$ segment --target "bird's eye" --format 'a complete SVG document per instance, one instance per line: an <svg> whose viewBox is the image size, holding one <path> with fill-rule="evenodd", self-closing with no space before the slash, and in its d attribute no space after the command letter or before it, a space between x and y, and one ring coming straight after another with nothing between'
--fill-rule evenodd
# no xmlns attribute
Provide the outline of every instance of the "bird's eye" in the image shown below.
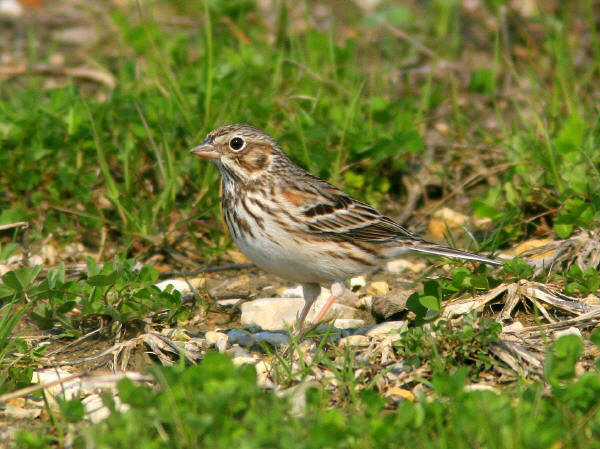
<svg viewBox="0 0 600 449"><path fill-rule="evenodd" d="M234 137L229 143L230 148L235 151L240 151L245 145L245 141L240 137Z"/></svg>

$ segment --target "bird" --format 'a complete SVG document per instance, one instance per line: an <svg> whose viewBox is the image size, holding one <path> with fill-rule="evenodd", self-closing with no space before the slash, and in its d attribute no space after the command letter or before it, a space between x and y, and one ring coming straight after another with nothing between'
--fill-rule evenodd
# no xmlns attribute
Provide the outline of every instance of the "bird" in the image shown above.
<svg viewBox="0 0 600 449"><path fill-rule="evenodd" d="M260 129L246 124L228 124L212 130L201 143L190 150L196 157L214 162L220 172L222 186L221 203L223 216L232 238L246 257L261 269L302 285L304 306L298 318L298 328L302 329L306 318L324 283L332 284L332 295L315 318L314 323L320 322L343 288L343 283L346 279L374 271L387 261L407 253L416 252L485 263L491 265L503 265L500 261L465 251L427 241L371 206L352 197L342 190L295 164L273 137Z"/></svg>

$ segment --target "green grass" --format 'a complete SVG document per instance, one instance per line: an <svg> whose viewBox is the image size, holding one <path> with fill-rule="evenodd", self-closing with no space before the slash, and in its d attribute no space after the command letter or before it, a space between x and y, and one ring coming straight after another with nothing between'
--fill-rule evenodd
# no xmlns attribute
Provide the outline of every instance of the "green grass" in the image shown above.
<svg viewBox="0 0 600 449"><path fill-rule="evenodd" d="M566 238L578 228L596 228L600 220L600 123L597 106L600 60L595 4L591 0L558 2L528 10L500 0L480 2L473 10L456 0L402 3L383 1L369 13L353 2L305 3L291 9L282 0L263 10L253 1L162 1L126 7L107 6L94 12L106 35L94 46L81 52L58 41L42 26L0 32L26 34L18 63L48 64L56 52L63 54L69 67L82 63L114 76L114 87L78 78L52 77L59 87L48 87L49 75L33 72L0 81L0 224L29 221L29 230L0 230L0 265L16 254L35 253L45 244L58 248L60 263L87 262L83 279L66 276L64 266L16 268L3 275L0 285L0 393L26 386L45 350L24 338L25 331L48 332L64 343L101 327L109 340L124 330L134 333L147 318L161 325L178 325L189 313L179 293L154 288L158 272L152 267L136 268L135 263L160 255L167 266L207 265L224 256L231 243L219 222L218 173L212 165L197 162L188 152L211 129L229 122L245 122L268 130L297 163L395 216L401 214L409 187L418 183L418 201L406 224L418 229L437 200L468 214L492 219L495 231L481 240L479 250L505 249L532 237ZM121 383L121 396L133 408L97 426L82 425L80 402L64 402L59 413L18 435L16 447L63 445L67 430L76 425L76 446L113 447L454 447L593 447L600 431L597 399L600 379L596 370L574 378L573 368L582 351L575 340L551 347L544 380L521 380L500 392L465 392L462 387L491 366L485 350L495 340L497 328L466 322L461 328L439 323L436 341L422 325L433 318L447 299L463 292L484 292L504 281L532 277L531 269L515 259L496 277L484 268L455 267L448 276L426 281L407 302L414 318L397 351L407 360L426 364L433 374L420 382L431 397L393 404L373 390L373 379L355 373L366 367L349 352L334 353L322 342L315 357L297 370L281 356L276 362L283 383L289 386L319 363L333 371L343 393L310 390L306 414L293 416L290 402L258 389L252 368L234 369L228 360L211 354L199 367L154 368L157 390ZM598 294L598 271L572 266L548 278L572 295ZM103 252L98 260L85 254L63 257L64 247L80 241L90 253Z"/></svg>
<svg viewBox="0 0 600 449"><path fill-rule="evenodd" d="M573 379L573 367L582 350L582 344L578 337L568 336L555 343L554 371L548 370L553 390L545 392L541 384L522 385L502 392L464 390L468 370L459 369L450 374L439 373L432 378L432 396L421 396L413 403L406 401L391 405L372 389L363 389L353 406L344 410L327 408L329 396L325 389L308 389L306 406L300 416L293 414L290 401L256 387L256 375L252 366L235 367L226 356L210 352L200 366L185 367L153 368L153 377L160 388L153 390L124 379L119 385L119 396L131 408L124 412L117 411L109 396L104 400L113 410L111 416L100 424L83 428L75 432L75 447L124 448L135 446L141 449L158 447L179 448L212 447L277 448L380 448L405 447L428 448L502 448L593 447L600 434L600 406L596 399L600 391L600 375L596 372ZM19 448L39 448L51 444L57 440L48 434L23 431L16 437ZM69 421L77 423L82 417L77 399L63 406L59 421L66 425ZM565 357L561 354L574 352L574 356ZM561 372L560 381L553 375Z"/></svg>
<svg viewBox="0 0 600 449"><path fill-rule="evenodd" d="M301 32L290 26L284 5L276 16L276 41L270 44L265 23L247 21L259 13L252 2L202 3L179 12L203 25L173 32L156 22L157 11L143 7L137 12L114 11L104 19L111 21L118 47L108 55L100 51L96 63L116 76L116 89L72 83L60 88L42 89L42 77L33 75L0 86L0 162L4 171L0 186L6 193L0 204L0 223L22 220L33 221L36 237L61 229L59 240L67 241L82 230L90 237L105 225L118 242L143 241L156 244L171 242L174 230L186 229L190 219L215 217L217 175L214 168L196 162L186 151L214 127L229 122L248 122L271 131L297 162L345 187L358 197L380 204L389 193L395 197L403 191L402 177L419 176L414 164L427 162L423 137L436 123L444 123L450 130L443 138L450 144L498 147L491 160L482 163L512 164L500 174L500 182L487 188L473 204L476 215L493 218L506 232L504 240L519 238L549 224L561 238L578 226L591 226L598 221L600 206L596 108L591 93L597 76L597 52L584 64L576 65L574 53L589 31L566 6L535 17L543 33L534 40L524 38L529 24L511 31L509 36L497 35L460 17L458 2L433 2L430 18L422 18L418 8L386 6L366 15L354 5L343 11L333 8L337 18L328 29ZM470 80L466 85L454 69L438 67L447 60L456 65L473 47L462 35L476 31L488 34L480 49L490 52L491 69L475 65L466 69ZM385 32L382 23L405 28L429 47L425 74L411 74L410 60L423 57L419 47ZM473 127L482 103L487 106L486 119L498 121L491 129L482 123ZM502 53L502 39L526 58ZM370 38L342 37L346 27ZM481 12L501 21L502 15L491 7ZM450 173L448 167L439 167L443 178L470 173ZM37 62L49 57L43 47L34 55ZM580 15L588 12L585 6L571 1ZM463 157L484 157L471 149ZM526 221L541 214L545 220Z"/></svg>

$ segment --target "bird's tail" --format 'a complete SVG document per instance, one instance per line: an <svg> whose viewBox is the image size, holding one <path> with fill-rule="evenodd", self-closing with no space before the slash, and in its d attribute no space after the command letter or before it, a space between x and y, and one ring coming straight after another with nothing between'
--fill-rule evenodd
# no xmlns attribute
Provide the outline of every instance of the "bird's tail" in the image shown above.
<svg viewBox="0 0 600 449"><path fill-rule="evenodd" d="M412 247L411 250L418 252L466 260L470 260L498 266L503 264L501 261L495 260L476 254L441 245L425 242L420 242L419 244Z"/></svg>

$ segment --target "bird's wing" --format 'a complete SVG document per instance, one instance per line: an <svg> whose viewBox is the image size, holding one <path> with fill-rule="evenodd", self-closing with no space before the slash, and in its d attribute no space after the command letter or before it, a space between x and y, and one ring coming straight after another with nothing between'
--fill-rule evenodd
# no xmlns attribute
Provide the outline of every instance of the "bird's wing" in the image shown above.
<svg viewBox="0 0 600 449"><path fill-rule="evenodd" d="M412 233L393 220L366 204L354 199L339 189L316 177L311 182L297 187L289 187L283 194L293 203L296 213L305 225L308 232L346 240L350 240L381 243L396 240L423 241L420 237Z"/></svg>
<svg viewBox="0 0 600 449"><path fill-rule="evenodd" d="M395 242L409 249L419 252L461 259L477 261L493 265L502 265L502 262L472 253L441 245L428 242L370 206L354 199L336 187L314 176L309 182L294 186L289 185L281 192L287 200L287 205L292 207L296 222L300 223L304 230L310 233L340 240L379 243ZM306 176L313 176L307 173Z"/></svg>

